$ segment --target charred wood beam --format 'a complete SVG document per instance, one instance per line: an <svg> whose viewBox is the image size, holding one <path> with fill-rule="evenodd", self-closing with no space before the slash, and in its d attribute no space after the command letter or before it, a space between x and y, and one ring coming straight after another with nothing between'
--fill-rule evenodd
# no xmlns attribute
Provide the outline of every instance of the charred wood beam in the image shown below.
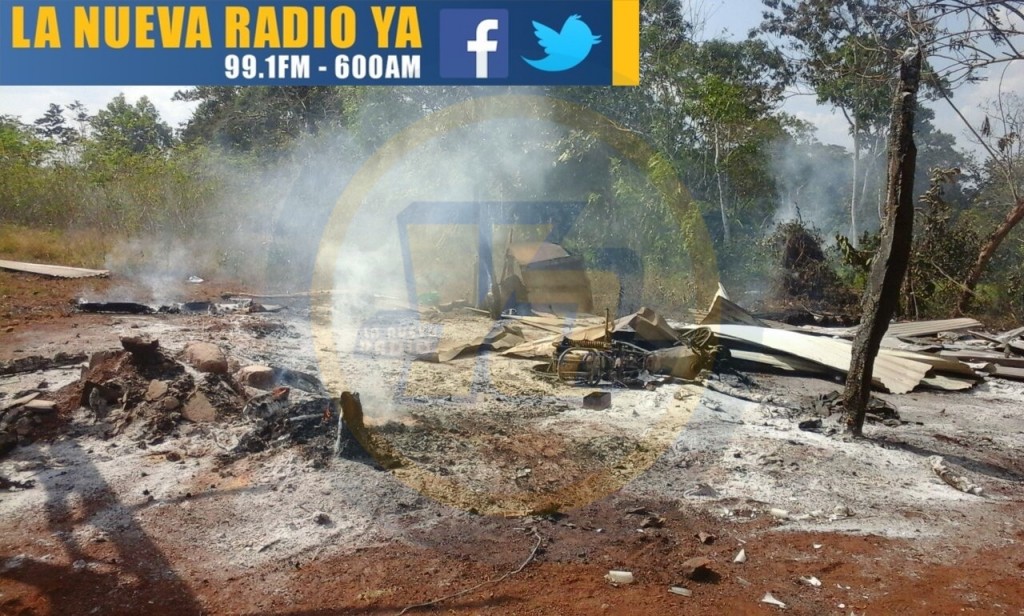
<svg viewBox="0 0 1024 616"><path fill-rule="evenodd" d="M900 81L893 103L890 131L886 208L881 241L862 300L861 324L854 339L850 366L844 394L847 430L857 436L861 436L869 400L875 359L880 347L880 343L898 306L900 291L908 265L912 247L914 209L913 192L917 150L912 136L922 61L920 48L909 48L901 58Z"/></svg>

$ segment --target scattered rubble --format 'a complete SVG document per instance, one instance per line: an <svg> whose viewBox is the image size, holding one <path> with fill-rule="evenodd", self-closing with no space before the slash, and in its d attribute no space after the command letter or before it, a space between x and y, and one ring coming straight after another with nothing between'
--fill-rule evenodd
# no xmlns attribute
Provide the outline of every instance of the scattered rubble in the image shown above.
<svg viewBox="0 0 1024 616"><path fill-rule="evenodd" d="M575 473L587 477L603 466L624 475L630 464L652 470L625 488L634 493L665 494L683 507L731 512L721 523L775 527L766 512L786 522L787 530L823 532L857 530L885 534L892 511L857 516L840 499L867 513L866 494L883 473L916 469L913 489L884 484L902 495L898 506L916 515L906 496L924 487L970 503L933 479L920 451L948 446L964 449L986 442L957 423L934 428L956 440L921 439L917 424L940 420L921 411L926 402L881 394L873 398L869 415L880 438L865 455L865 443L821 437L838 432L842 407L833 381L843 373L818 361L727 335L712 336L716 320L747 319L742 309L719 300L715 315L671 325L652 311L638 311L621 327L583 318L580 327L548 332L556 317L518 315L499 324L506 336L523 332L523 346L549 338L535 350L550 361L554 352L596 347L618 359L616 342L638 346L644 357L634 382L606 370L594 393L617 402L593 413L574 380L534 377L515 354L478 346L473 352L491 354L489 380L481 386L469 376L476 358L462 351L444 365L415 364L411 368L357 358L346 366L379 380L385 393L369 392L365 423L358 394L330 392L307 356L296 361L284 335L261 341L252 326L283 327L271 317L206 318L211 304L187 306L197 317L124 319L123 331L160 333L159 327L130 329L137 322L188 323L176 337L122 336L120 348L80 356L67 367L89 361L81 376L70 385L51 374L31 378L0 397L0 437L12 446L62 436L112 446L136 445L161 464L214 461L209 485L229 483L271 461L278 466L261 478L263 488L289 493L299 473L320 469L338 455L364 462L382 482L397 477L416 487L433 480L451 492L487 491L486 481L540 495L553 492L550 477ZM575 532L623 536L617 525L652 543L683 527L683 518L651 504L622 519L621 506L610 520L580 520L563 499L551 498L530 510L564 521L568 511ZM690 525L670 562L701 552L658 580L635 568L637 578L666 588L678 573L698 582L718 579L713 563L745 563L748 553ZM931 356L916 392L943 378L959 379L960 355L946 359L936 349L969 348L972 358L993 352L995 343L961 334L928 343L916 338L907 353ZM313 500L293 517L293 525L324 536L346 531L352 520L341 506ZM996 475L988 491L1003 496L1019 471L992 442L971 466L948 454L974 473L981 467ZM695 347L714 351L691 379L660 376L665 355L698 356ZM988 382L969 394L951 394L947 425L955 419L954 404L979 396L983 403L1010 385L986 372L970 383ZM728 579L764 591L751 571L772 558L760 545L749 564L730 567ZM245 552L270 559L290 552L289 540L272 534L255 540ZM186 340L202 341L205 323L218 325L204 345L215 348L215 372L191 350L181 351ZM819 578L788 573L794 608L821 586ZM976 487L940 461L942 480L970 493ZM162 505L168 497L150 483L136 490L141 502ZM184 510L200 507L195 485L174 491ZM744 327L788 331L763 316L750 316ZM631 435L638 428L663 431L664 445ZM477 472L483 480L466 490L454 479ZM817 465L828 467L821 486L806 480ZM657 425L662 411L685 418L678 424ZM833 339L805 327L797 333L813 341ZM462 309L440 317L460 321L477 315ZM421 509L414 497L402 500L402 512ZM906 525L934 526L942 522L914 517ZM433 523L434 509L429 510L412 525ZM671 594L693 596L685 587L670 586ZM338 488L326 483L314 490L324 495ZM837 486L839 479L850 480L850 495ZM805 371L817 378L798 380L789 375ZM386 525L392 520L375 512L369 517ZM37 365L47 371L61 363L47 360ZM924 392L924 401L943 400L935 392ZM602 485L593 494L602 495L615 488ZM740 581L732 573L741 572L754 582ZM713 530L716 522L703 519L702 526ZM633 560L610 560L629 567ZM633 384L633 392L613 388ZM967 367L984 372L977 361ZM487 495L471 502L477 508Z"/></svg>
<svg viewBox="0 0 1024 616"><path fill-rule="evenodd" d="M764 603L775 606L781 609L787 609L787 605L783 602L774 597L771 593L765 593L761 600L762 603Z"/></svg>
<svg viewBox="0 0 1024 616"><path fill-rule="evenodd" d="M234 380L241 386L264 390L272 389L275 385L275 373L274 369L268 366L258 365L250 365L242 368L234 374Z"/></svg>
<svg viewBox="0 0 1024 616"><path fill-rule="evenodd" d="M944 462L942 456L932 456L929 460L933 471L946 483L952 487L962 492L978 496L982 496L983 492L982 488L972 483L965 476L955 474Z"/></svg>
<svg viewBox="0 0 1024 616"><path fill-rule="evenodd" d="M25 481L11 480L0 474L0 490L10 491L11 490L26 490L31 489L35 486L35 482L31 480Z"/></svg>
<svg viewBox="0 0 1024 616"><path fill-rule="evenodd" d="M712 562L706 557L693 557L683 562L680 566L680 573L687 578L696 581L708 581L717 576L711 568Z"/></svg>
<svg viewBox="0 0 1024 616"><path fill-rule="evenodd" d="M39 372L55 368L78 365L88 360L88 355L84 353L67 353L61 352L51 357L46 357L35 355L18 358L5 362L0 362L0 376L8 376L22 373Z"/></svg>
<svg viewBox="0 0 1024 616"><path fill-rule="evenodd" d="M610 583L614 585L624 585L634 583L634 577L632 573L628 571L615 570L611 570L605 575L605 579Z"/></svg>

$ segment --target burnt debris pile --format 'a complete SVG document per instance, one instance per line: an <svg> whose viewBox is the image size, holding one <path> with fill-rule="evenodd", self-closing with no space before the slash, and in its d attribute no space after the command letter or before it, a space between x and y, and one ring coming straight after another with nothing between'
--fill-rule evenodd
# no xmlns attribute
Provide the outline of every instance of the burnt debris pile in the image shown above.
<svg viewBox="0 0 1024 616"><path fill-rule="evenodd" d="M20 445L58 437L88 434L104 438L124 437L145 448L188 433L208 435L225 459L235 459L285 446L302 446L313 458L323 461L335 454L357 455L361 452L344 425L339 407L316 376L283 367L254 365L240 366L217 345L209 342L192 342L176 353L162 347L158 340L136 337L121 337L121 348L101 351L85 356L65 356L1 366L7 371L39 371L76 360L81 364L80 378L55 391L46 391L46 384L0 400L0 457Z"/></svg>

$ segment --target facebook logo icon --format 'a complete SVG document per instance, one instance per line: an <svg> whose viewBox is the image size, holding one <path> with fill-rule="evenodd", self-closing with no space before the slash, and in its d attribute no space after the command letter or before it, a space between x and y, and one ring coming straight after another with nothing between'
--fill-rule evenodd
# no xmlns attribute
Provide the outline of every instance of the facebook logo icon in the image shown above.
<svg viewBox="0 0 1024 616"><path fill-rule="evenodd" d="M440 72L442 78L490 79L508 77L509 53L508 11L504 9L441 9L440 14Z"/></svg>

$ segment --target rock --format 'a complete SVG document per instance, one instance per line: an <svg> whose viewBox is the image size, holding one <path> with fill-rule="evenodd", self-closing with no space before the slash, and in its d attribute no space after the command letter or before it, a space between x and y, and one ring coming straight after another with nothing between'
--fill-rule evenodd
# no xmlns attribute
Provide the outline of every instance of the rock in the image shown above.
<svg viewBox="0 0 1024 616"><path fill-rule="evenodd" d="M228 363L226 355L220 347L214 344L206 342L192 342L187 345L185 349L184 355L186 362L201 372L220 374L227 374L228 370Z"/></svg>
<svg viewBox="0 0 1024 616"><path fill-rule="evenodd" d="M275 381L275 373L273 368L261 365L251 365L240 369L234 375L234 380L240 385L246 387L250 387L262 390L268 390L273 389Z"/></svg>
<svg viewBox="0 0 1024 616"><path fill-rule="evenodd" d="M688 498L707 497L716 498L720 496L719 492L709 485L701 483L692 488L685 491L684 496Z"/></svg>
<svg viewBox="0 0 1024 616"><path fill-rule="evenodd" d="M798 429L805 431L810 431L814 432L822 430L822 420L818 418L813 419L802 421L798 424Z"/></svg>
<svg viewBox="0 0 1024 616"><path fill-rule="evenodd" d="M88 366L90 370L103 363L113 358L117 355L116 351L105 350L93 353L90 357Z"/></svg>
<svg viewBox="0 0 1024 616"><path fill-rule="evenodd" d="M747 562L747 557L745 551L745 549L741 549L734 558L733 562L741 564Z"/></svg>
<svg viewBox="0 0 1024 616"><path fill-rule="evenodd" d="M650 515L645 518L640 524L640 528L659 528L663 526L665 522L665 518L658 515Z"/></svg>
<svg viewBox="0 0 1024 616"><path fill-rule="evenodd" d="M109 408L109 403L101 393L99 387L93 387L86 398L86 406L98 415L101 416L105 415Z"/></svg>
<svg viewBox="0 0 1024 616"><path fill-rule="evenodd" d="M833 514L837 517L852 517L854 514L852 510L846 505L841 504L834 507Z"/></svg>
<svg viewBox="0 0 1024 616"><path fill-rule="evenodd" d="M716 538L716 536L712 534L704 532L700 532L696 535L700 543L707 545L713 543Z"/></svg>
<svg viewBox="0 0 1024 616"><path fill-rule="evenodd" d="M778 519L784 520L788 519L790 515L788 511L783 509L775 508L771 508L769 511L770 515Z"/></svg>
<svg viewBox="0 0 1024 616"><path fill-rule="evenodd" d="M22 436L27 436L31 434L33 430L33 425L30 417L26 416L23 416L15 422L14 429L17 435Z"/></svg>
<svg viewBox="0 0 1024 616"><path fill-rule="evenodd" d="M217 410L202 392L197 391L187 400L182 410L182 416L188 420L197 423L207 423L215 421L217 417Z"/></svg>
<svg viewBox="0 0 1024 616"><path fill-rule="evenodd" d="M689 559L682 563L681 568L681 573L688 578L694 580L706 579L712 572L710 569L711 561L705 557L695 557Z"/></svg>
<svg viewBox="0 0 1024 616"><path fill-rule="evenodd" d="M693 593L689 590L682 587L674 586L669 588L669 592L678 595L687 597L691 597Z"/></svg>
<svg viewBox="0 0 1024 616"><path fill-rule="evenodd" d="M7 333L11 333L14 331L14 327L13 326L9 326L5 328L5 332Z"/></svg>
<svg viewBox="0 0 1024 616"><path fill-rule="evenodd" d="M181 402L176 398L172 397L168 397L161 400L161 405L164 410L171 411L178 409L181 405Z"/></svg>
<svg viewBox="0 0 1024 616"><path fill-rule="evenodd" d="M152 380L149 384L144 398L148 401L154 401L159 399L166 395L168 391L168 384L166 381L156 380Z"/></svg>
<svg viewBox="0 0 1024 616"><path fill-rule="evenodd" d="M130 353L137 359L143 362L153 362L159 358L159 340L150 340L139 337L129 337L121 336L120 341L123 348Z"/></svg>
<svg viewBox="0 0 1024 616"><path fill-rule="evenodd" d="M323 526L331 525L332 521L328 514L323 512L319 512L314 515L313 520L316 524Z"/></svg>
<svg viewBox="0 0 1024 616"><path fill-rule="evenodd" d="M0 433L0 457L4 456L17 446L17 437L12 434L4 432L5 433Z"/></svg>
<svg viewBox="0 0 1024 616"><path fill-rule="evenodd" d="M109 410L110 406L120 401L124 394L124 389L121 384L116 381L108 381L104 383L98 383L87 380L83 388L80 404L88 407L95 412L101 415L105 414Z"/></svg>
<svg viewBox="0 0 1024 616"><path fill-rule="evenodd" d="M809 586L816 587L821 587L822 583L819 579L813 576L807 577L800 577L799 580L800 582Z"/></svg>

